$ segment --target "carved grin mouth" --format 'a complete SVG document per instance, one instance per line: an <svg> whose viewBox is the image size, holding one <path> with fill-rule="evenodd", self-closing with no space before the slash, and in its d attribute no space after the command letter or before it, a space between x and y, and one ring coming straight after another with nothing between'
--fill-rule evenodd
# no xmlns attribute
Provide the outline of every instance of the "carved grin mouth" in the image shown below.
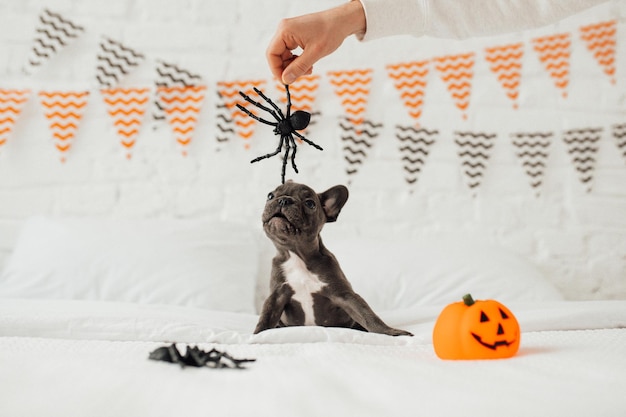
<svg viewBox="0 0 626 417"><path fill-rule="evenodd" d="M504 340L500 341L496 341L492 344L487 343L482 341L482 338L476 334L472 332L471 334L478 343L487 348L492 350L496 350L498 346L507 346L511 345L515 342L513 341L509 342Z"/></svg>

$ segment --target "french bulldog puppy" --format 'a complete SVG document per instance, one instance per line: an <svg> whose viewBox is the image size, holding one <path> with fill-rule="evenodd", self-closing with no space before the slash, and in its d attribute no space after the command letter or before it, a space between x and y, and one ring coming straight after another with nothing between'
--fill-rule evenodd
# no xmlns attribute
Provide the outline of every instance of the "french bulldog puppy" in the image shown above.
<svg viewBox="0 0 626 417"><path fill-rule="evenodd" d="M277 327L311 325L351 328L395 336L412 334L407 331L391 328L377 316L363 298L356 294L342 271L336 258L323 244L320 233L325 223L335 221L348 198L348 189L340 184L320 194L305 185L289 181L269 193L262 217L264 231L276 247L277 253L273 259L270 284L270 294L265 301L254 333Z"/></svg>

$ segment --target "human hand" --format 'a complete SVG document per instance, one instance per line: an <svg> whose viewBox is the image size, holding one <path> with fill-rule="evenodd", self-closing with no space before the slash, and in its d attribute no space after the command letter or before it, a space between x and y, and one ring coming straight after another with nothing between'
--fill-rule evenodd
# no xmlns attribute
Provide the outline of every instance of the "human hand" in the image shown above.
<svg viewBox="0 0 626 417"><path fill-rule="evenodd" d="M365 33L366 25L364 11L359 1L351 1L340 6L320 12L284 19L280 22L276 32L267 49L266 56L271 72L277 79L281 79L284 84L290 84L303 75L312 74L313 65L320 59L334 52L350 34ZM298 48L302 49L301 55L297 55L291 52Z"/></svg>

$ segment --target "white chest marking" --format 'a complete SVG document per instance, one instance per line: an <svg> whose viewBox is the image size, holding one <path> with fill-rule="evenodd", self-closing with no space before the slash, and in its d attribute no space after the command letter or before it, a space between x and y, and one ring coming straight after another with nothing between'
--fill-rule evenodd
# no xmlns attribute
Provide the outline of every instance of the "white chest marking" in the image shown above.
<svg viewBox="0 0 626 417"><path fill-rule="evenodd" d="M283 263L282 268L285 278L295 293L292 298L300 303L304 312L305 320L305 325L315 325L312 294L321 290L326 284L320 281L319 277L307 269L305 264L300 257L290 251L288 260Z"/></svg>

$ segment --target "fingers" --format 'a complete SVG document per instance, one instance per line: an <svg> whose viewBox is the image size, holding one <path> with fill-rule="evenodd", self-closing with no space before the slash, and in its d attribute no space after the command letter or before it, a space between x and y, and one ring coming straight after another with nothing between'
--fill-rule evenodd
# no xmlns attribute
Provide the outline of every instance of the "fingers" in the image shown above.
<svg viewBox="0 0 626 417"><path fill-rule="evenodd" d="M277 33L268 46L266 53L266 58L272 73L277 79L281 79L284 69L294 60L294 56L281 37L279 32Z"/></svg>
<svg viewBox="0 0 626 417"><path fill-rule="evenodd" d="M284 84L290 84L300 77L304 75L308 75L312 73L313 63L318 60L310 58L310 54L304 51L301 56L294 56L286 66L282 74L282 80Z"/></svg>
<svg viewBox="0 0 626 417"><path fill-rule="evenodd" d="M282 20L266 51L266 57L270 70L275 77L282 80L286 84L291 84L299 77L312 73L313 64L322 57L322 53L315 53L321 49L317 44L326 42L319 35L320 31L316 27L316 19L312 19L310 15ZM297 55L292 52L298 48L302 49L302 55Z"/></svg>

